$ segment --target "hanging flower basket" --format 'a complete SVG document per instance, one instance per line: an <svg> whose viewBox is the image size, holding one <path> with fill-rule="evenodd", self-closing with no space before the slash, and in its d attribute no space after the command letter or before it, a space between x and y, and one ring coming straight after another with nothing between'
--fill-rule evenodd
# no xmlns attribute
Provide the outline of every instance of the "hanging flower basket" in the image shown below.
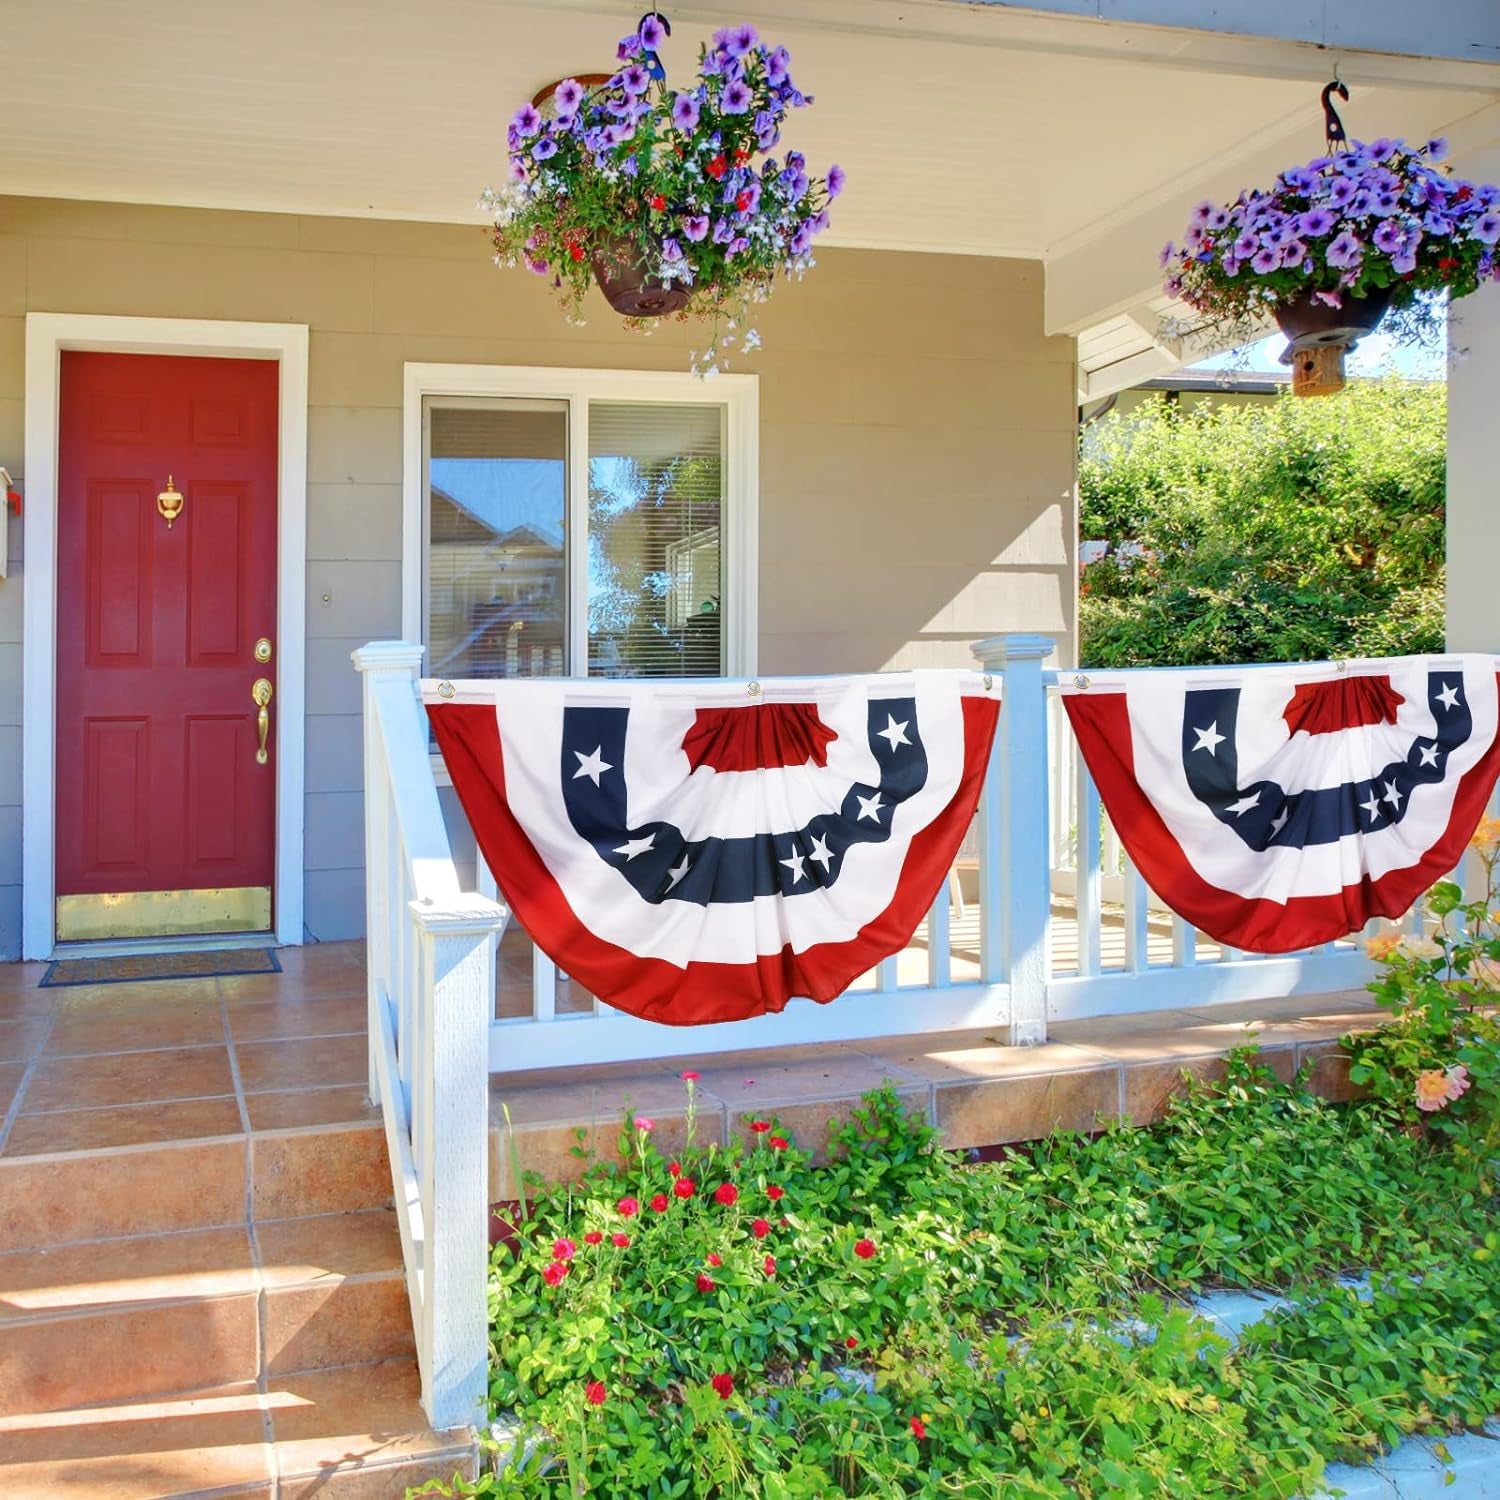
<svg viewBox="0 0 1500 1500"><path fill-rule="evenodd" d="M1162 252L1166 293L1185 302L1198 317L1181 331L1233 345L1257 338L1266 316L1274 316L1291 342L1282 359L1292 366L1296 394L1321 394L1342 388L1344 354L1378 325L1399 341L1431 343L1441 327L1433 301L1470 295L1487 279L1500 279L1500 189L1456 179L1440 166L1446 143L1436 140L1415 148L1391 139L1343 144L1341 127L1330 108L1330 149L1323 157L1282 173L1270 190L1246 190L1231 205L1198 204L1181 247L1169 243Z"/></svg>
<svg viewBox="0 0 1500 1500"><path fill-rule="evenodd" d="M701 50L697 78L684 90L669 89L658 52L671 28L653 11L618 45L618 70L592 87L564 78L543 102L522 105L508 127L509 186L485 192L484 204L493 214L497 264L526 266L551 280L568 315L578 322L592 284L635 326L668 315L702 318L709 324L706 350L694 356L694 370L707 374L725 365L727 350L757 348L760 335L747 323L750 304L766 299L779 276L799 277L813 265L812 242L829 224L828 205L843 188L843 173L835 165L823 180L809 175L804 155L792 149L774 156L788 112L813 103L792 81L787 49L765 45L751 25L723 29Z"/></svg>

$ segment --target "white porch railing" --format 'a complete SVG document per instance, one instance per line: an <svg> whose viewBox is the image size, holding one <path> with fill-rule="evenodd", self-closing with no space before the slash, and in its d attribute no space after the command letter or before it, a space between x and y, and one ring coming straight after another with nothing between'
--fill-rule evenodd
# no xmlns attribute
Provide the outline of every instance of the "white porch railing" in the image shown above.
<svg viewBox="0 0 1500 1500"><path fill-rule="evenodd" d="M435 1429L481 1423L487 1389L488 1102L487 1039L495 991L495 949L506 914L493 900L461 891L429 762L426 721L414 689L422 648L398 643L375 643L353 653L363 678L367 928L367 986L371 1097L382 1109L417 1347L424 1409Z"/></svg>

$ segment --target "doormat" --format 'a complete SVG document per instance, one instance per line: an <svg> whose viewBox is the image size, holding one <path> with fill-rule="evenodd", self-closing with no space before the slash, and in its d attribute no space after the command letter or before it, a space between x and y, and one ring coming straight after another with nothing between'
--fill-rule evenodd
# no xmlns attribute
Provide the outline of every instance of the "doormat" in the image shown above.
<svg viewBox="0 0 1500 1500"><path fill-rule="evenodd" d="M265 948L239 949L198 949L188 951L95 958L62 959L50 962L39 987L61 987L283 972L273 949Z"/></svg>

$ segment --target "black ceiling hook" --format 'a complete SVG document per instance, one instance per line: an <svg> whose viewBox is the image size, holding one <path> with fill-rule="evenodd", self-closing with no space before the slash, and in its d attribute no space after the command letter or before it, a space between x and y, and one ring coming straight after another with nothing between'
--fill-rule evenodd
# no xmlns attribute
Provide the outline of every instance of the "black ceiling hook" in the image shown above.
<svg viewBox="0 0 1500 1500"><path fill-rule="evenodd" d="M1349 100L1349 89L1336 78L1322 89L1321 100L1325 115L1326 135L1330 153L1340 147L1347 146L1347 135L1341 119L1331 100L1331 96L1335 94L1345 102Z"/></svg>

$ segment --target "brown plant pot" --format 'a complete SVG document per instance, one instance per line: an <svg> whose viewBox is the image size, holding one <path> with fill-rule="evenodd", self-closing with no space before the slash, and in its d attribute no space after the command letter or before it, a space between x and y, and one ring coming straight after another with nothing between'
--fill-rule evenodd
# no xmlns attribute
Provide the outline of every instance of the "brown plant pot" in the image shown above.
<svg viewBox="0 0 1500 1500"><path fill-rule="evenodd" d="M625 316L641 318L666 316L682 310L689 302L689 291L679 286L667 286L661 280L650 275L642 261L638 245L630 239L618 237L592 256L591 264L598 285L613 309Z"/></svg>
<svg viewBox="0 0 1500 1500"><path fill-rule="evenodd" d="M1293 394L1300 396L1330 394L1344 388L1344 356L1364 336L1375 330L1389 307L1393 291L1387 287L1362 298L1345 298L1342 307L1335 308L1314 299L1309 291L1276 308L1275 315L1279 326L1290 342L1280 359L1291 366Z"/></svg>

